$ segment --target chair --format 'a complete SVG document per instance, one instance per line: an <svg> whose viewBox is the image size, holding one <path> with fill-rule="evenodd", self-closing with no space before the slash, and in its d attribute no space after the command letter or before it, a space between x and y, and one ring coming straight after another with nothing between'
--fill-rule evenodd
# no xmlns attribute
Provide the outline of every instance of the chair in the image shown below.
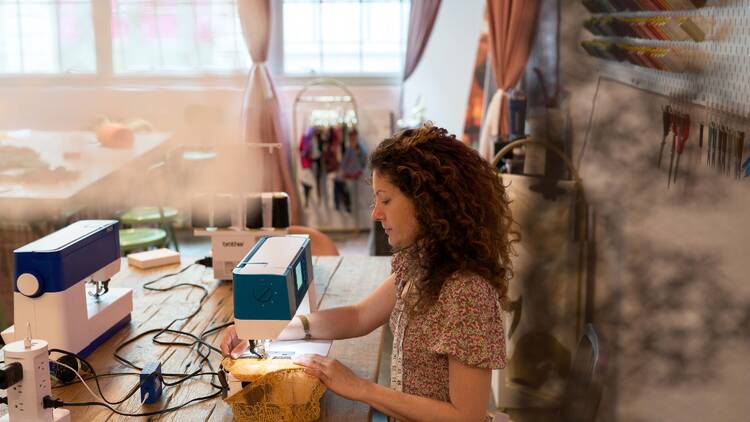
<svg viewBox="0 0 750 422"><path fill-rule="evenodd" d="M329 236L318 230L313 228L302 226L293 226L288 226L287 233L290 234L304 234L310 236L311 243L312 255L317 256L339 256L339 252L334 242Z"/></svg>
<svg viewBox="0 0 750 422"><path fill-rule="evenodd" d="M134 207L115 215L122 226L120 230L120 246L123 254L135 250L146 249L152 246L166 247L169 243L175 250L179 251L179 246L174 229L173 224L179 213L177 209L172 207L166 207L162 205L163 200L166 195L166 162L159 162L148 169L145 173L145 181L137 180L132 183L137 188L145 187L156 195L149 200L156 202L156 205Z"/></svg>
<svg viewBox="0 0 750 422"><path fill-rule="evenodd" d="M602 393L604 376L607 368L607 358L602 348L598 337L592 324L587 324L584 328L584 332L580 340L572 363L571 370L562 398L559 415L559 421L564 422L591 422L595 420Z"/></svg>

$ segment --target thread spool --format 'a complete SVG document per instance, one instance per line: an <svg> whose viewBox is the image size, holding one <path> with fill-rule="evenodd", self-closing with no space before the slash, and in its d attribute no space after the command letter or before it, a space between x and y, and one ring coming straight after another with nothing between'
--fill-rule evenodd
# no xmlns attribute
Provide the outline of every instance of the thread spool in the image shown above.
<svg viewBox="0 0 750 422"><path fill-rule="evenodd" d="M195 228L201 228L210 227L210 198L206 195L195 195L191 202L191 225Z"/></svg>
<svg viewBox="0 0 750 422"><path fill-rule="evenodd" d="M247 197L246 202L245 227L249 229L260 229L263 225L262 199L260 195L251 195Z"/></svg>
<svg viewBox="0 0 750 422"><path fill-rule="evenodd" d="M272 227L277 228L285 228L289 227L289 214L288 195L285 193L275 193L272 199Z"/></svg>
<svg viewBox="0 0 750 422"><path fill-rule="evenodd" d="M220 228L229 228L232 224L232 211L234 203L231 195L217 195L214 199L213 227Z"/></svg>

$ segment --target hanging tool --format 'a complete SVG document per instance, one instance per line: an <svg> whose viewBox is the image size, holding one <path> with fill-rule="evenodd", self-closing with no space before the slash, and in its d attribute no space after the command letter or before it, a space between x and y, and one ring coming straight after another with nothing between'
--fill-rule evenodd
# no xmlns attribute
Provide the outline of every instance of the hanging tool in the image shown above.
<svg viewBox="0 0 750 422"><path fill-rule="evenodd" d="M677 138L677 143L676 147L677 153L677 157L675 167L673 183L676 183L677 179L677 175L679 171L680 158L684 150L685 145L689 137L690 129L691 122L690 115L686 114L681 117L680 124L679 135Z"/></svg>
<svg viewBox="0 0 750 422"><path fill-rule="evenodd" d="M710 166L713 168L717 168L717 162L719 154L720 144L723 134L722 128L717 126L715 129L715 134L714 143L711 154Z"/></svg>
<svg viewBox="0 0 750 422"><path fill-rule="evenodd" d="M735 157L739 149L737 142L740 138L740 132L733 130L732 135L727 144L727 151L726 172L727 176L731 175L734 171L734 165Z"/></svg>
<svg viewBox="0 0 750 422"><path fill-rule="evenodd" d="M672 140L672 145L671 149L669 170L668 177L668 183L667 187L669 187L671 182L674 161L675 151L677 139L679 135L678 133L681 129L681 122L682 116L676 113L671 116L672 125L671 126L673 135Z"/></svg>
<svg viewBox="0 0 750 422"><path fill-rule="evenodd" d="M717 137L716 144L712 160L713 168L718 169L720 165L719 165L721 157L721 147L725 134L723 126L718 127Z"/></svg>
<svg viewBox="0 0 750 422"><path fill-rule="evenodd" d="M720 174L724 172L724 168L726 153L726 146L728 139L730 135L730 128L724 128L724 130L720 133L718 159L718 170Z"/></svg>
<svg viewBox="0 0 750 422"><path fill-rule="evenodd" d="M698 150L695 154L691 155L693 162L689 164L691 169L697 169L698 165L700 164L703 147L705 136L705 122L700 120L699 124L698 145Z"/></svg>
<svg viewBox="0 0 750 422"><path fill-rule="evenodd" d="M661 163L667 136L670 132L670 128L672 127L671 114L671 109L669 105L662 107L663 132L662 141L661 141L659 154L657 158L657 168L660 168Z"/></svg>
<svg viewBox="0 0 750 422"><path fill-rule="evenodd" d="M712 121L708 125L708 148L706 148L706 165L711 168L711 155L714 149L714 144L716 141L716 127Z"/></svg>
<svg viewBox="0 0 750 422"><path fill-rule="evenodd" d="M728 174L729 160L731 156L731 146L734 136L734 131L735 130L731 129L727 131L725 139L723 155L722 160L722 170L724 174Z"/></svg>
<svg viewBox="0 0 750 422"><path fill-rule="evenodd" d="M726 174L727 163L727 159L731 153L730 149L733 138L733 132L731 129L727 131L725 141L723 144L722 156L720 170L721 174Z"/></svg>
<svg viewBox="0 0 750 422"><path fill-rule="evenodd" d="M719 159L718 168L720 173L723 172L725 159L726 155L726 145L728 137L728 131L724 128L720 133L719 146Z"/></svg>
<svg viewBox="0 0 750 422"><path fill-rule="evenodd" d="M739 133L738 146L738 150L736 156L736 170L735 177L739 180L742 176L742 158L744 155L744 139L745 135L744 131Z"/></svg>

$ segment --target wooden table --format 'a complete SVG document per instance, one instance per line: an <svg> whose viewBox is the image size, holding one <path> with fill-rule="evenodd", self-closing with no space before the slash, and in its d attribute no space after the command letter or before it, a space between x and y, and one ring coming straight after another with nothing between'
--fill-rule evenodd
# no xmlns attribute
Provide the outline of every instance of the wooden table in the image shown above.
<svg viewBox="0 0 750 422"><path fill-rule="evenodd" d="M98 373L132 371L114 360L112 353L118 344L144 331L165 326L174 319L190 313L197 305L202 293L199 289L185 287L166 292L147 291L141 288L142 284L163 274L173 273L178 269L177 265L146 271L129 268L123 259L123 269L112 281L112 286L128 286L134 289L134 307L131 324L95 351L88 359ZM386 257L314 257L314 280L319 297L319 308L328 308L355 303L376 288L390 273L390 259ZM212 277L212 271L201 266L193 266L180 276L163 280L157 286L166 286L181 282L200 283L210 291L199 314L185 322L177 324L178 329L197 334L230 320L232 315L232 283L215 281ZM377 381L383 334L383 326L361 338L333 342L330 354L366 379ZM124 350L124 356L140 365L153 359L161 361L164 372L187 372L184 366L195 361L197 356L183 347L166 347L152 345L149 335ZM196 397L207 395L215 391L207 384L209 376L202 379L187 381L180 386L165 389L160 403L141 407L138 394L119 407L124 412L135 413L175 406ZM321 401L321 421L369 421L371 410L366 404L346 400L327 390ZM218 398L187 407L179 411L161 416L158 420L171 421L232 421L231 408ZM116 421L133 419L116 415L101 406L70 407L73 421ZM109 400L118 400L138 381L137 377L102 378L102 389ZM53 389L53 396L65 401L78 402L93 401L90 395L80 383L66 387ZM221 339L221 332L208 337L207 341L218 347ZM217 367L222 358L213 352L211 362ZM183 258L181 266L186 266L195 259ZM0 406L0 416L6 412L5 406ZM171 340L171 336L164 336L161 340Z"/></svg>

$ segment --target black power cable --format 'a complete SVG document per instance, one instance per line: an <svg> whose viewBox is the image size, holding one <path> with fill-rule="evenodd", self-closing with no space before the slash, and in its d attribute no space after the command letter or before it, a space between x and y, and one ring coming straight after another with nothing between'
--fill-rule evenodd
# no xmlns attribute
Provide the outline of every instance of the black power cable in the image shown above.
<svg viewBox="0 0 750 422"><path fill-rule="evenodd" d="M175 319L164 328L149 330L123 342L115 348L114 355L115 359L127 366L140 371L142 368L122 356L121 353L122 349L143 337L149 334L156 333L152 338L153 343L164 346L180 346L193 348L197 344L199 345L195 352L201 357L198 369L188 374L168 374L171 375L182 375L188 377L193 377L202 372L204 364L208 364L210 370L215 371L209 360L210 350L221 354L221 351L193 334L178 330L172 329L172 327L176 322L190 319L198 313L202 308L203 303L209 294L208 289L204 286L193 283L179 283L171 285L167 287L153 287L154 284L169 277L175 276L181 274L189 268L206 259L204 259L191 264L185 267L176 273L168 274L157 278L144 284L143 289L162 292L171 290L180 287L189 287L201 289L202 293L198 306L189 315ZM158 338L166 333L175 334L193 339L192 343L173 341L163 341ZM208 347L208 353L203 354L200 348L202 346ZM165 382L165 385L171 386L183 381L179 380L172 383ZM218 389L221 387L214 384L213 375L211 384ZM213 372L214 376L219 373Z"/></svg>
<svg viewBox="0 0 750 422"><path fill-rule="evenodd" d="M113 373L106 373L88 376L82 376L83 381L88 381L93 380L97 378L105 378L123 376L140 376L140 373L132 372L115 372ZM68 386L77 384L81 382L79 378L75 377L74 381L60 381L51 387L53 389L63 388Z"/></svg>
<svg viewBox="0 0 750 422"><path fill-rule="evenodd" d="M163 376L181 376L182 378L172 382L165 381L164 385L171 386L176 385L199 374L212 375L211 385L216 388L224 388L220 385L215 384L214 377L221 375L215 371L209 359L211 351L221 354L221 350L206 342L204 337L224 326L215 327L204 333L199 337L194 334L171 328L175 323L189 319L198 314L202 308L204 302L209 294L208 289L204 286L199 284L182 282L165 287L155 287L154 284L167 278L177 276L195 265L202 265L207 268L212 267L212 257L205 257L183 268L178 272L161 276L144 284L143 288L147 290L165 292L180 287L189 287L201 289L202 294L197 307L188 315L175 319L164 328L149 330L123 342L115 348L114 355L115 359L127 366L140 371L142 368L122 356L121 352L124 348L145 336L157 332L152 338L152 343L164 346L177 346L193 348L200 357L197 370L187 374L164 373ZM167 333L190 338L193 342L167 341L160 340L159 337ZM207 364L211 372L204 372L203 367ZM208 350L203 354L202 346Z"/></svg>
<svg viewBox="0 0 750 422"><path fill-rule="evenodd" d="M176 411L181 409L193 403L210 400L219 396L222 393L219 391L206 396L197 397L186 402L174 407L148 412L138 413L129 413L123 412L115 408L108 404L101 402L66 402L56 399L54 399L49 396L44 396L43 403L44 408L72 407L91 406L102 406L119 415L131 417L140 417L160 415Z"/></svg>
<svg viewBox="0 0 750 422"><path fill-rule="evenodd" d="M115 359L125 365L139 371L143 369L121 355L122 349L147 335L156 333L152 338L153 343L160 345L169 346L195 347L195 351L200 357L200 361L196 370L190 373L161 373L162 377L175 377L179 379L171 382L162 379L164 386L176 386L189 379L207 375L211 376L211 386L219 390L213 394L193 399L176 407L138 414L128 414L115 409L111 405L119 404L131 397L148 379L142 380L130 390L126 397L120 401L113 402L105 398L99 383L99 378L107 376L130 375L140 375L136 373L114 373L97 375L93 368L87 361L76 354L58 349L51 349L50 353L55 352L69 354L77 358L87 366L93 375L87 379L94 379L99 393L106 403L98 402L64 402L50 398L44 402L46 407L102 405L121 416L149 416L162 414L178 410L192 403L212 399L224 393L226 389L226 382L223 378L223 374L215 371L209 359L211 352L222 353L219 349L206 342L205 337L234 323L225 323L205 331L199 336L171 328L176 322L191 319L202 309L203 303L209 294L208 289L201 285L193 283L179 283L166 287L153 287L154 284L167 278L179 275L195 265L210 267L212 263L209 256L188 265L177 272L161 276L144 284L143 289L164 292L180 287L191 287L201 289L203 293L195 310L187 316L175 319L163 328L149 330L139 334L119 344L114 352ZM164 334L173 334L190 338L193 342L166 341L158 340ZM214 381L214 377L218 377L220 382L218 386ZM202 370L205 365L209 366L210 372ZM203 353L202 347L206 347L206 354Z"/></svg>
<svg viewBox="0 0 750 422"><path fill-rule="evenodd" d="M115 405L122 403L134 395L137 390L144 384L146 380L139 381L138 383L131 388L124 398L118 401L108 400L103 391L99 382L100 375L97 375L92 365L86 360L77 354L73 352L66 351L61 349L54 348L49 350L49 354L56 353L72 356L74 357L86 365L88 371L91 372L95 381L97 389L101 398L108 404ZM71 385L76 383L69 383L65 385Z"/></svg>

